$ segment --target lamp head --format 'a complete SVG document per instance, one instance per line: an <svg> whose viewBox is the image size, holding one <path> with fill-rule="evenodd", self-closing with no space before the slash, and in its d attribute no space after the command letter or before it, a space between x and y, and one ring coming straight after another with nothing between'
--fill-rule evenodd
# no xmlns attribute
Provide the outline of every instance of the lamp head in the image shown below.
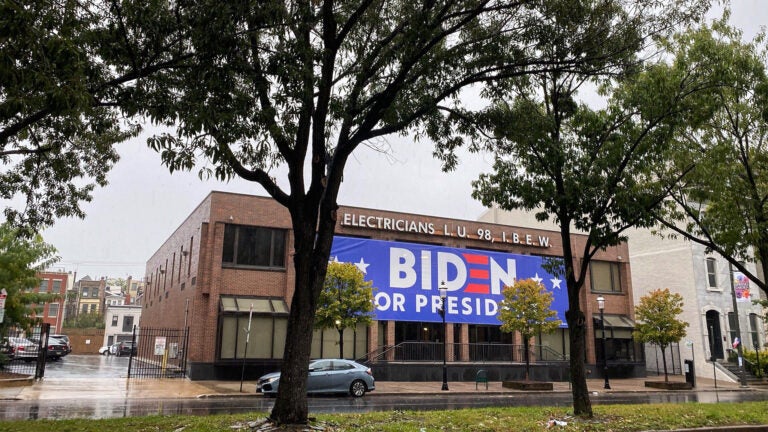
<svg viewBox="0 0 768 432"><path fill-rule="evenodd" d="M598 296L596 300L598 304L598 309L602 311L604 309L605 305L605 298L602 296Z"/></svg>
<svg viewBox="0 0 768 432"><path fill-rule="evenodd" d="M447 296L447 291L448 291L446 283L444 281L440 283L439 292L440 298L444 300Z"/></svg>

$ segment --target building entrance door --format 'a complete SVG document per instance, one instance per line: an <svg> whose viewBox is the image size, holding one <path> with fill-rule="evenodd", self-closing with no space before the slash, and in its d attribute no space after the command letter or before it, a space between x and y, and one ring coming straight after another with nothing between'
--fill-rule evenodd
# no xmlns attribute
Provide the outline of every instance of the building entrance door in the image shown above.
<svg viewBox="0 0 768 432"><path fill-rule="evenodd" d="M720 315L717 311L711 310L706 312L706 317L708 332L708 339L711 356L717 359L724 359L724 354L722 341L722 334L720 324Z"/></svg>

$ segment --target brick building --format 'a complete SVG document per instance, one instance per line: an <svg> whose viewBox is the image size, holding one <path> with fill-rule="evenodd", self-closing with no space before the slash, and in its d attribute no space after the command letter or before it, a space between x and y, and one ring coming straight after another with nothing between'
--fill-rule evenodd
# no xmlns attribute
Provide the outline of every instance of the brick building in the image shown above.
<svg viewBox="0 0 768 432"><path fill-rule="evenodd" d="M553 259L561 257L562 247L555 231L359 208L340 207L331 259L355 263L375 287L375 321L369 326L344 331L344 358L366 358L379 379L438 380L441 372L432 362L443 358L440 342L447 342L450 380L469 379L481 361L493 379L516 377L522 370L520 336L500 332L496 313L502 287L524 277L538 280L555 295L553 305L564 325L552 335L539 335L534 341L535 376L566 380L569 353L568 330L563 316L568 303L565 281L546 270ZM288 312L294 288L294 269L290 258L293 241L288 211L269 198L212 191L148 260L142 299L142 327L190 328L189 344L186 351L189 376L193 379L240 379L240 366L245 362L249 378L278 368L283 351ZM644 375L643 349L631 340L633 305L627 247L622 245L600 252L596 257L580 301L587 317L598 317L596 298L601 295L608 299L605 309L609 363L618 374ZM339 357L339 332L333 329L315 331L311 357ZM602 360L602 341L593 331L599 320L587 321L587 363L593 365ZM437 287L444 282L448 289L446 327L442 325ZM244 342L251 308L252 328L247 353ZM582 245L586 237L574 234L572 241Z"/></svg>
<svg viewBox="0 0 768 432"><path fill-rule="evenodd" d="M71 273L52 271L39 272L40 285L33 291L41 293L50 293L59 295L59 299L42 306L42 311L39 312L43 322L50 324L52 333L61 333L62 325L64 318L64 305L66 297L66 292L71 282Z"/></svg>

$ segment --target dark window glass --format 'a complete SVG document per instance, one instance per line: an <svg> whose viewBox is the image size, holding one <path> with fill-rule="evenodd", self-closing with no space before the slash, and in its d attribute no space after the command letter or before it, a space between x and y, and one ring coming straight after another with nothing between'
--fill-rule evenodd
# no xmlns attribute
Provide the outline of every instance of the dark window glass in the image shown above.
<svg viewBox="0 0 768 432"><path fill-rule="evenodd" d="M619 273L619 267L617 263L600 261L592 261L590 264L590 278L592 291L613 292L621 292L621 287Z"/></svg>
<svg viewBox="0 0 768 432"><path fill-rule="evenodd" d="M259 227L251 227L228 225L225 229L222 258L222 263L246 266L276 268L284 268L285 254L285 231Z"/></svg>
<svg viewBox="0 0 768 432"><path fill-rule="evenodd" d="M716 260L713 258L706 258L706 264L708 280L708 286L712 288L717 288L716 265Z"/></svg>
<svg viewBox="0 0 768 432"><path fill-rule="evenodd" d="M223 251L222 261L225 263L234 263L235 237L237 227L233 225L226 225L225 230L224 236Z"/></svg>
<svg viewBox="0 0 768 432"><path fill-rule="evenodd" d="M123 319L123 324L122 331L125 332L131 332L133 329L133 316L125 316Z"/></svg>

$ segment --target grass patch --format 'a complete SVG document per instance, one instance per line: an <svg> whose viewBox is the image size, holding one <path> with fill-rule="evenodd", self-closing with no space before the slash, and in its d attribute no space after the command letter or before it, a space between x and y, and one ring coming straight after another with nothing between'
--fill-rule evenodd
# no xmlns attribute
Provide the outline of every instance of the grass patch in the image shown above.
<svg viewBox="0 0 768 432"><path fill-rule="evenodd" d="M318 414L317 419L327 432L375 431L380 432L474 432L543 431L551 419L567 422L566 426L553 426L550 430L563 431L603 431L608 432L635 431L758 424L768 424L768 402L737 403L705 404L700 403L625 405L594 405L594 417L589 419L572 417L568 408L539 407L514 407L452 410L442 411L394 411L357 414ZM168 432L249 431L248 427L234 430L233 426L264 418L267 413L250 413L246 414L198 416L155 416L97 420L74 419L70 420L36 420L0 422L0 430L10 432L54 431L61 432L98 432L109 430L139 432Z"/></svg>

